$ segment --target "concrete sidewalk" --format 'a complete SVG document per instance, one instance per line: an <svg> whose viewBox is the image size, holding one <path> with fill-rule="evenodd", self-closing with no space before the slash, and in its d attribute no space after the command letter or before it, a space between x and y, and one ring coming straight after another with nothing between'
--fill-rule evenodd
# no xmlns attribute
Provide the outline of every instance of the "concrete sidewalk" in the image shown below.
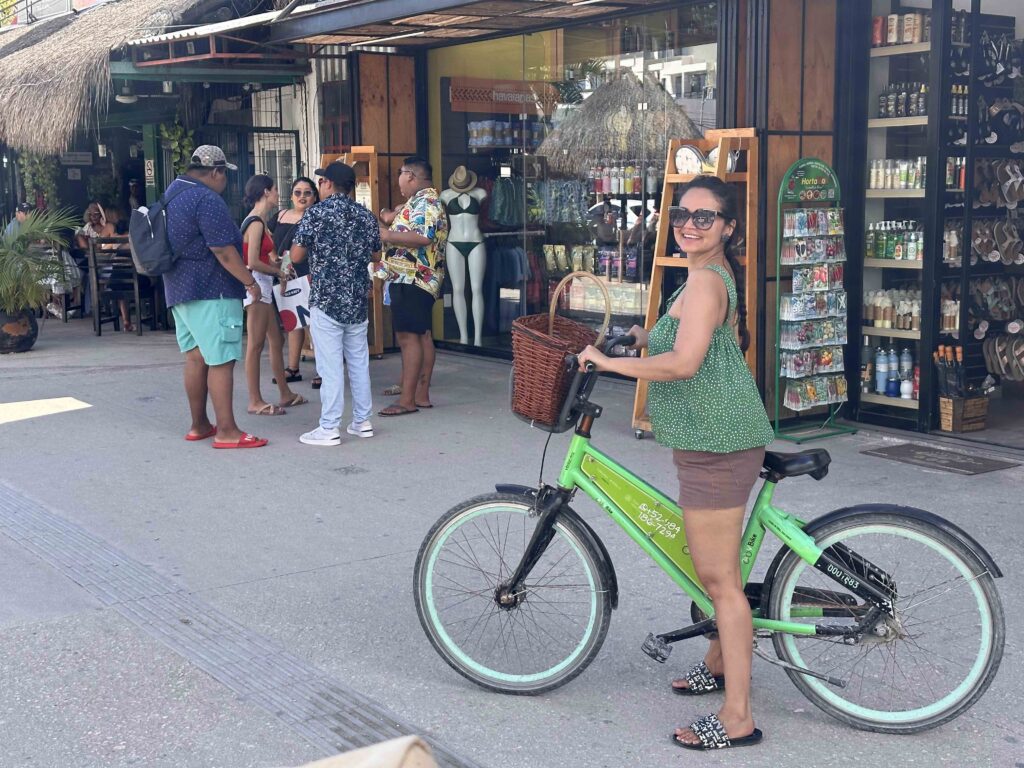
<svg viewBox="0 0 1024 768"><path fill-rule="evenodd" d="M47 555L48 539L0 535L0 766L280 766L314 759L330 751L322 735L345 709L345 695L375 714L374 727L416 730L450 749L451 762L496 767L618 768L666 763L683 757L667 740L672 728L714 708L715 700L683 701L667 692L667 681L704 652L699 641L678 646L668 666L658 666L638 650L646 633L676 627L689 608L662 573L592 504L576 503L607 544L618 573L622 597L602 653L580 679L539 698L506 697L481 691L451 671L431 649L416 620L411 591L413 560L426 530L445 509L502 481L536 484L545 434L530 429L507 412L508 364L453 354L438 355L433 409L402 419L374 418L377 437L326 449L302 446L297 436L315 425L319 410L308 364L296 389L315 401L279 417L247 417L241 368L236 373L236 414L242 427L271 439L268 448L226 452L181 440L188 426L178 351L172 334L94 336L84 322L48 322L33 353L0 357L0 403L72 396L92 407L0 425L0 492L22 501L59 542L70 542L67 556ZM901 739L851 730L809 705L780 669L755 661L754 713L767 738L760 748L697 758L712 765L755 766L793 762L842 765L900 763L911 766L1024 766L1024 728L1020 716L1022 597L1019 508L1024 497L1024 467L965 477L861 455L861 449L900 441L865 432L820 443L834 455L827 480L788 479L778 491L779 504L806 518L856 502L891 501L932 510L961 525L986 546L1007 575L998 584L1008 619L1004 663L990 691L968 714L945 727ZM594 399L606 407L594 440L666 490L674 486L671 456L652 440L635 441L630 424L632 386L604 381ZM146 588L125 577L105 600L87 575L68 578L76 559L92 557L106 569L129 569ZM370 365L375 394L398 379L398 358L393 355ZM259 647L264 668L237 667L231 648ZM544 478L552 480L568 436L552 439ZM165 630L168 616L196 632L193 643ZM324 709L317 717L289 709L312 702ZM131 617L134 605L153 612L151 622ZM277 394L266 369L264 396Z"/></svg>

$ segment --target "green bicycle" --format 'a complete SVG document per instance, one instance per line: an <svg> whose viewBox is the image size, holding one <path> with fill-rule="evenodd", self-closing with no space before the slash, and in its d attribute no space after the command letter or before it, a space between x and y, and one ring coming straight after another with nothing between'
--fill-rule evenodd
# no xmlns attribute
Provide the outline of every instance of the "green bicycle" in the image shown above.
<svg viewBox="0 0 1024 768"><path fill-rule="evenodd" d="M1002 572L982 546L951 522L922 510L885 503L841 508L806 523L772 504L776 486L782 479L808 475L819 481L826 476L831 456L823 449L788 454L767 452L762 473L764 480L745 529L740 552L742 573L757 637L771 637L777 660L756 649L758 656L783 667L798 689L819 708L853 727L888 733L911 733L935 727L962 714L987 690L999 667L1005 639L1004 612L993 582ZM592 528L568 505L578 491L596 501L691 599L692 626L646 638L642 650L660 662L667 660L673 642L716 631L712 603L701 586L689 556L680 508L670 498L591 445L591 430L602 409L589 400L599 373L576 374L553 433L575 428L556 486L496 485L496 492L471 498L448 511L432 526L420 548L415 565L414 594L419 619L433 647L453 669L484 688L508 694L539 694L557 688L580 674L597 657L619 598L616 574L607 550ZM768 530L783 542L762 583L747 582ZM631 337L619 337L605 344L606 350L633 343Z"/></svg>

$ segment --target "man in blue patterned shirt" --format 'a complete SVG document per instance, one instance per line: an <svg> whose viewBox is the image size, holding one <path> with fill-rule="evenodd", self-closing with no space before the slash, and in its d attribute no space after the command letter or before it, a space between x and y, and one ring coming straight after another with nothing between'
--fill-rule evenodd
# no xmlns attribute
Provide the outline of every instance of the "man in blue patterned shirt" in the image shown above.
<svg viewBox="0 0 1024 768"><path fill-rule="evenodd" d="M233 372L235 361L242 359L242 299L248 293L255 301L260 299L260 289L240 258L242 240L240 231L221 196L227 185L227 172L238 168L227 162L224 152L217 146L201 145L193 152L187 172L177 177L165 191L167 234L170 246L177 259L172 269L163 275L166 303L173 313L179 347L185 358L185 387L192 416L192 426L184 439L195 442L214 436L214 448L257 448L266 445L267 440L241 431L233 418ZM214 407L216 426L211 423L207 414L208 396Z"/></svg>
<svg viewBox="0 0 1024 768"><path fill-rule="evenodd" d="M371 283L367 267L374 253L382 248L376 217L349 196L355 185L355 172L347 164L337 161L315 171L322 201L307 210L295 231L290 252L293 261L309 260L311 285L310 300L310 326L315 347L317 373L322 378L321 395L322 406L319 427L300 436L301 443L320 446L339 445L341 440L340 425L344 404L344 371L346 363L353 402L353 419L347 428L348 434L363 438L373 437L373 429L369 418L372 408L368 340L368 300Z"/></svg>

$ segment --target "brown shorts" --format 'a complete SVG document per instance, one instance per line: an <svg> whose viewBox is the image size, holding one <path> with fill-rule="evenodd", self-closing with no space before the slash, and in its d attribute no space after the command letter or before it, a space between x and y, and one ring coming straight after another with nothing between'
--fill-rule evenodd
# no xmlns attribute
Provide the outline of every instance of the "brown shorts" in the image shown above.
<svg viewBox="0 0 1024 768"><path fill-rule="evenodd" d="M761 469L765 453L764 446L730 453L720 453L693 451L673 449L673 458L680 484L679 504L684 510L688 508L709 509L723 509L745 506Z"/></svg>

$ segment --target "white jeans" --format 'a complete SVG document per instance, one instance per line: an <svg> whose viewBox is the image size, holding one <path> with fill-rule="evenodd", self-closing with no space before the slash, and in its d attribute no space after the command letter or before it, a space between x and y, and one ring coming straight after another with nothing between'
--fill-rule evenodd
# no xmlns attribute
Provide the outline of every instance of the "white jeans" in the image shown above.
<svg viewBox="0 0 1024 768"><path fill-rule="evenodd" d="M353 422L357 423L368 420L372 411L372 397L369 370L368 321L354 324L338 323L315 307L310 310L310 326L314 344L317 374L322 378L320 394L322 404L320 426L325 429L339 429L344 405L344 371L347 363L349 383L353 402Z"/></svg>

